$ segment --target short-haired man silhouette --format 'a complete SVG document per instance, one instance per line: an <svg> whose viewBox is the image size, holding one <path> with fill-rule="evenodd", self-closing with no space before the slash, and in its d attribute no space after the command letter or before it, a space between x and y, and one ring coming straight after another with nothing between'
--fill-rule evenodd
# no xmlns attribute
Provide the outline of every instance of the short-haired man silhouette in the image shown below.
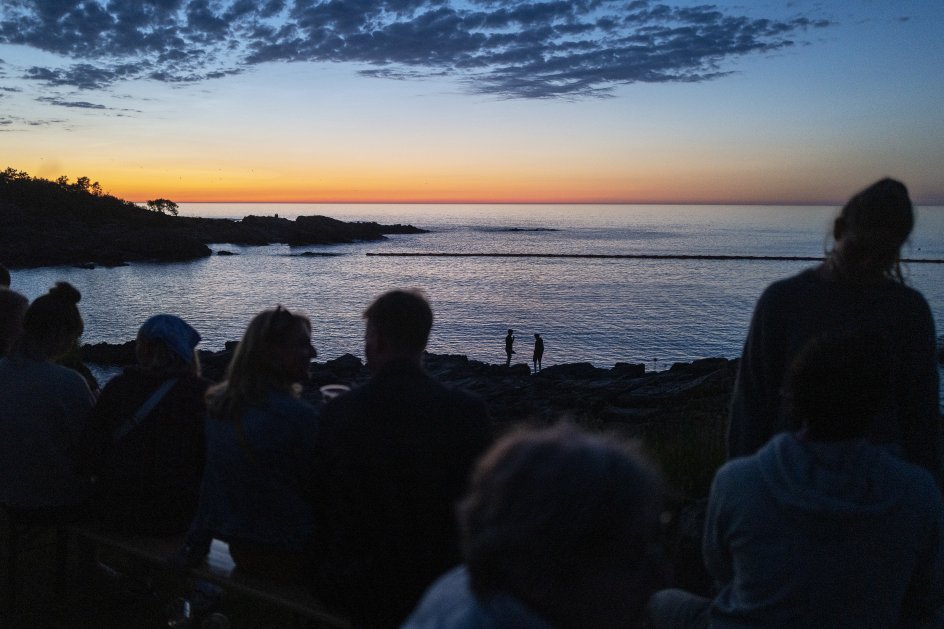
<svg viewBox="0 0 944 629"><path fill-rule="evenodd" d="M422 370L422 358L433 320L429 304L420 293L398 290L381 295L366 311L365 353L371 373L371 381L333 400L323 409L318 463L324 467L315 482L324 484L316 494L319 533L314 541L315 589L318 596L351 616L354 626L399 627L432 580L461 561L454 505L464 493L473 464L491 443L491 436L484 403L473 395L445 388Z"/></svg>

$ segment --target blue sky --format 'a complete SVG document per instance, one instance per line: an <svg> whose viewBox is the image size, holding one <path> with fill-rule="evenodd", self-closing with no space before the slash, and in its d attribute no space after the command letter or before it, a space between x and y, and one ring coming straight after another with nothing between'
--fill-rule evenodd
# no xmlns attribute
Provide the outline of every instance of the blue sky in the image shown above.
<svg viewBox="0 0 944 629"><path fill-rule="evenodd" d="M43 176L89 176L115 194L138 200L162 196L181 201L217 200L356 201L839 202L877 177L891 175L906 181L919 203L944 203L944 48L944 1L716 2L591 0L572 2L405 0L378 2L154 0L139 2L5 0L0 7L0 163Z"/></svg>

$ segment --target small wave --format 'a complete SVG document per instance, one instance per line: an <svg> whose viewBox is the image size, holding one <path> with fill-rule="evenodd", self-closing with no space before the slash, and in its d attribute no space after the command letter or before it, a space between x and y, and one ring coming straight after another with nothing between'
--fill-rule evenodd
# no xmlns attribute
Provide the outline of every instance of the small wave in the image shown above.
<svg viewBox="0 0 944 629"><path fill-rule="evenodd" d="M346 255L345 253L335 252L318 252L306 251L306 252L287 254L286 253L287 257L336 257Z"/></svg>

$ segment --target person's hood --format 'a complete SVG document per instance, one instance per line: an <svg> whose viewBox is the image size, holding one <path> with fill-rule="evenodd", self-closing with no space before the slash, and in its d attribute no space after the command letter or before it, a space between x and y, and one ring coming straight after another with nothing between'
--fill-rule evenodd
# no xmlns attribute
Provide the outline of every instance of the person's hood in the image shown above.
<svg viewBox="0 0 944 629"><path fill-rule="evenodd" d="M400 629L555 629L516 598L499 593L482 602L471 592L467 567L461 565L444 574L430 587L417 608Z"/></svg>
<svg viewBox="0 0 944 629"><path fill-rule="evenodd" d="M758 454L758 461L763 478L775 498L787 511L800 512L806 520L811 516L828 519L883 515L893 509L900 499L887 473L888 467L882 460L890 455L877 446L862 439L827 443L802 441L792 434L784 433L774 437Z"/></svg>

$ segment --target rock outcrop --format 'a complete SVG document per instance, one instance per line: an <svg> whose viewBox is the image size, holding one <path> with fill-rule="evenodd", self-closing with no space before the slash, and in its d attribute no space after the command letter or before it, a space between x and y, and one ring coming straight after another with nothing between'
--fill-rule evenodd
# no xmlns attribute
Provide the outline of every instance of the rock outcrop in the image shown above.
<svg viewBox="0 0 944 629"><path fill-rule="evenodd" d="M214 219L172 216L149 210L115 197L68 184L31 177L8 169L0 173L0 262L9 267L32 267L58 265L76 265L85 268L122 265L132 261L185 261L211 256L210 244L265 245L279 243L300 246L382 240L389 234L424 233L421 229L407 225L383 225L373 222L345 222L322 216L303 216L293 220L276 217L248 216L242 220Z"/></svg>

